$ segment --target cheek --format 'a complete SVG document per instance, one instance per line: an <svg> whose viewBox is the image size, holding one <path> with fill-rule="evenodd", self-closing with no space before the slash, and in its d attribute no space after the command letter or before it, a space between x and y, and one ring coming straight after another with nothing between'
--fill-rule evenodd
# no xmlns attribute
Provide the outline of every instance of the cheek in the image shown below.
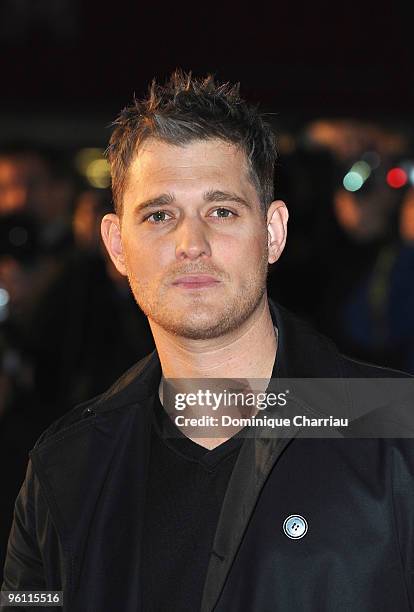
<svg viewBox="0 0 414 612"><path fill-rule="evenodd" d="M260 234L251 232L249 235L234 237L229 237L224 241L220 241L213 245L212 252L212 257L217 266L234 274L241 277L250 275L255 270L257 271L264 259L267 263L268 252L266 239L268 234L265 231Z"/></svg>
<svg viewBox="0 0 414 612"><path fill-rule="evenodd" d="M126 265L130 274L140 279L147 281L162 276L163 272L170 267L173 261L171 245L163 244L154 240L150 241L144 241L134 237L128 237L123 239L123 248Z"/></svg>

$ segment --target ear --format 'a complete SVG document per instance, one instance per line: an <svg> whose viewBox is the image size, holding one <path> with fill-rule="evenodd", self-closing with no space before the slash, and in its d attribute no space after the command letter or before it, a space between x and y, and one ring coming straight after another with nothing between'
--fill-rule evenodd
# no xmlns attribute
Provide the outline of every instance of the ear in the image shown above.
<svg viewBox="0 0 414 612"><path fill-rule="evenodd" d="M127 274L122 245L120 222L118 215L111 213L104 216L101 223L101 233L104 244L112 261L120 274L126 276Z"/></svg>
<svg viewBox="0 0 414 612"><path fill-rule="evenodd" d="M282 200L278 200L271 203L268 210L267 215L268 245L269 254L268 255L268 260L269 264L275 263L279 258L285 246L287 234L287 225L289 214L285 204Z"/></svg>

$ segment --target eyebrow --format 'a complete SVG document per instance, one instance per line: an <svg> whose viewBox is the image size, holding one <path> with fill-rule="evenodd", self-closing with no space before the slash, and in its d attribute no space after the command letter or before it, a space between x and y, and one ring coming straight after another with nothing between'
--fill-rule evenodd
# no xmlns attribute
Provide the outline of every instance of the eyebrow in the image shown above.
<svg viewBox="0 0 414 612"><path fill-rule="evenodd" d="M247 201L236 194L236 193L232 192L217 190L209 190L203 194L204 200L208 202L217 202L230 201L238 203L247 207L250 207L250 205Z"/></svg>
<svg viewBox="0 0 414 612"><path fill-rule="evenodd" d="M146 209L153 208L157 208L161 206L165 206L174 203L175 199L173 195L169 193L165 193L160 195L142 202L135 207L135 213L138 213Z"/></svg>
<svg viewBox="0 0 414 612"><path fill-rule="evenodd" d="M205 202L234 202L250 208L250 204L244 199L233 192L218 190L209 190L203 193L203 198ZM137 205L135 209L135 213L143 212L143 210L155 208L172 204L175 202L175 197L170 193L164 193L144 201Z"/></svg>

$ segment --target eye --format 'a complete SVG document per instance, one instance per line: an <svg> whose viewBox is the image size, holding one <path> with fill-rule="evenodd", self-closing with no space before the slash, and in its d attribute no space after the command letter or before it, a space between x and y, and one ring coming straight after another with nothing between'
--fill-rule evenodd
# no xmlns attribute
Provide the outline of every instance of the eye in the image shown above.
<svg viewBox="0 0 414 612"><path fill-rule="evenodd" d="M220 212L220 213L216 218L221 219L226 219L237 216L237 214L230 210L222 207L219 208L214 210L213 212ZM230 213L230 214L231 215L227 214L222 215L221 213Z"/></svg>
<svg viewBox="0 0 414 612"><path fill-rule="evenodd" d="M160 224L166 221L166 219L162 216L168 215L168 213L164 211L160 210L149 215L144 218L144 222L150 220L153 216L153 220L149 222L156 224Z"/></svg>

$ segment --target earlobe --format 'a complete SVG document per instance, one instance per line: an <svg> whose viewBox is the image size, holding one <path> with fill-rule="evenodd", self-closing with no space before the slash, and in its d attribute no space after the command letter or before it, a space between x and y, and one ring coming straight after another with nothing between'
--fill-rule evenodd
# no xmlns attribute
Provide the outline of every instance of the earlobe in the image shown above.
<svg viewBox="0 0 414 612"><path fill-rule="evenodd" d="M115 214L111 213L104 216L101 223L101 235L106 248L111 259L119 273L125 276L127 275L123 250L120 226L120 218Z"/></svg>
<svg viewBox="0 0 414 612"><path fill-rule="evenodd" d="M281 199L273 202L269 207L267 217L268 243L268 260L269 264L275 263L280 257L286 244L287 230L287 224L289 216L287 208L285 204Z"/></svg>

